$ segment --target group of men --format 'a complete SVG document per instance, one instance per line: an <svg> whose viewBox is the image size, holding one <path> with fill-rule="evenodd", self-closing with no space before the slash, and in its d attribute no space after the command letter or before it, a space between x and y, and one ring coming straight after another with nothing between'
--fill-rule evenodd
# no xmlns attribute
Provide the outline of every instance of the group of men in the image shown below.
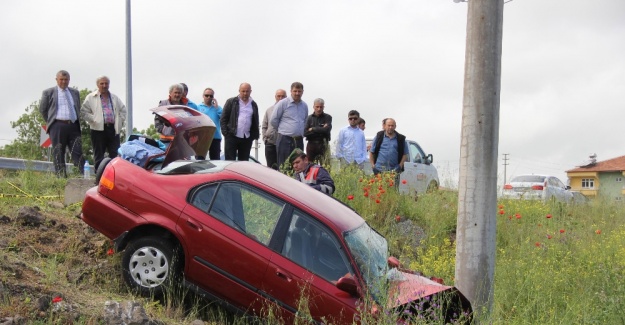
<svg viewBox="0 0 625 325"><path fill-rule="evenodd" d="M329 163L329 143L331 139L332 116L324 112L325 102L321 97L313 100L313 113L309 115L308 104L301 99L305 88L301 82L295 82L291 84L289 97L284 89L278 89L275 94L275 103L266 110L261 125L258 106L251 96L252 88L249 83L240 83L238 96L227 99L223 107L219 106L213 88L204 88L203 101L198 105L188 99L188 87L183 82L170 86L168 98L160 101L158 105L187 105L209 116L216 125L216 131L209 150L209 157L212 161L221 159L221 143L224 139L224 155L226 160L249 160L253 141L259 139L262 130L267 166L277 170L286 163L295 171L295 178L316 188L324 193L331 195L335 188L329 173L321 165ZM107 151L110 158L116 157L120 142L120 132L125 126L127 111L123 102L109 91L110 80L105 75L96 79L97 90L87 95L81 106L78 91L68 87L70 78L68 71L62 70L56 74L57 86L44 90L40 104L40 111L47 123L53 147L54 164L57 175L67 178L65 166L65 149L69 148L74 165L82 172L85 161L82 152L81 133L79 119L83 118L89 125L94 153L94 165L96 170ZM365 123L357 110L350 110L348 114L348 125L340 130L335 154L343 165L354 165L361 169L368 158L375 174L387 171L401 172L408 153L405 137L395 131L395 121L390 118L383 120L383 130L378 132L369 149L364 135ZM304 137L308 143L304 152ZM156 124L158 131L164 133Z"/></svg>
<svg viewBox="0 0 625 325"><path fill-rule="evenodd" d="M70 74L63 69L56 73L56 85L43 91L39 106L39 110L47 125L47 132L51 138L53 162L56 174L60 177L67 177L65 162L66 148L69 148L73 164L83 173L85 162L82 150L82 141L80 125L80 118L84 119L90 126L90 132L94 153L94 167L97 168L104 157L104 153L108 151L110 158L116 157L120 142L120 132L124 127L127 115L126 107L120 99L109 91L110 79L105 76L97 77L96 82L97 90L87 95L81 106L79 92L75 89L69 88Z"/></svg>

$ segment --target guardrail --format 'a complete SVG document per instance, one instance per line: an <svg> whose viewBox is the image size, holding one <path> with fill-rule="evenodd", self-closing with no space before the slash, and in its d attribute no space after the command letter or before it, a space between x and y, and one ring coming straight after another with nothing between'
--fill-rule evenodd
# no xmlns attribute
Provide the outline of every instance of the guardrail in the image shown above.
<svg viewBox="0 0 625 325"><path fill-rule="evenodd" d="M0 157L0 169L19 170L31 170L45 172L54 172L54 166L52 162L34 160L30 160L11 158ZM66 166L68 172L71 172L74 167L73 164L68 163ZM93 175L93 165L90 169L90 174Z"/></svg>

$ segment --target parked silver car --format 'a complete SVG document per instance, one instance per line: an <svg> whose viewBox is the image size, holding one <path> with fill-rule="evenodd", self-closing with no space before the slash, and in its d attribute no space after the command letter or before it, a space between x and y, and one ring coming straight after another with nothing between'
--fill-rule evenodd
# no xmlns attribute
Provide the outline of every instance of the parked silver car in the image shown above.
<svg viewBox="0 0 625 325"><path fill-rule="evenodd" d="M513 178L511 182L504 185L502 198L513 199L540 200L548 201L553 200L568 203L573 200L573 195L570 190L570 186L567 186L555 176L541 175L521 175Z"/></svg>

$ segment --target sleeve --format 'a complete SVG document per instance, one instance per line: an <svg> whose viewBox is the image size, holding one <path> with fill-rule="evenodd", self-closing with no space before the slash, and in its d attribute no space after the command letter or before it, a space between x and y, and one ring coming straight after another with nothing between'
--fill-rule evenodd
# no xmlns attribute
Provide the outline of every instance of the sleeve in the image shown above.
<svg viewBox="0 0 625 325"><path fill-rule="evenodd" d="M283 109L281 104L283 101L282 99L281 101L277 103L271 117L270 124L275 128L277 133L279 126L279 122L281 118L283 113Z"/></svg>
<svg viewBox="0 0 625 325"><path fill-rule="evenodd" d="M223 136L227 136L230 133L228 127L228 123L229 121L232 108L232 98L231 98L226 101L226 102L223 109L222 114L220 118L220 122L221 132Z"/></svg>
<svg viewBox="0 0 625 325"><path fill-rule="evenodd" d="M261 132L263 140L266 140L266 134L269 122L268 111L265 111L261 127Z"/></svg>
<svg viewBox="0 0 625 325"><path fill-rule="evenodd" d="M120 104L119 115L118 115L120 118L120 129L123 129L126 125L126 124L128 113L127 109L124 103L118 98L117 98Z"/></svg>
<svg viewBox="0 0 625 325"><path fill-rule="evenodd" d="M335 189L335 185L328 171L323 168L320 167L317 176L317 184L314 184L313 187L318 190L325 194L330 195L332 195Z"/></svg>
<svg viewBox="0 0 625 325"><path fill-rule="evenodd" d="M339 131L339 136L337 142L336 154L336 158L343 158L342 148L342 144L344 140L344 131L343 129Z"/></svg>
<svg viewBox="0 0 625 325"><path fill-rule="evenodd" d="M42 92L42 96L39 103L39 110L44 120L47 124L49 110L50 104L50 96L48 91L45 90Z"/></svg>
<svg viewBox="0 0 625 325"><path fill-rule="evenodd" d="M92 97L90 93L85 99L80 109L80 114L82 119L87 122L93 122L94 120L93 109L91 106L90 98Z"/></svg>
<svg viewBox="0 0 625 325"><path fill-rule="evenodd" d="M304 136L307 137L311 135L315 132L315 128L314 127L312 131L309 131L310 128L312 128L312 116L307 116L305 126L304 132Z"/></svg>

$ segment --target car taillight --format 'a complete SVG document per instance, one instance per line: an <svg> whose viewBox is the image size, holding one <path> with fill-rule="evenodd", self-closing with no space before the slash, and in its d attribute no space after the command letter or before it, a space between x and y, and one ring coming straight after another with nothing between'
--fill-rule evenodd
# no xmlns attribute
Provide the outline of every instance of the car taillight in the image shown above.
<svg viewBox="0 0 625 325"><path fill-rule="evenodd" d="M505 184L504 187L504 189L509 190L513 189L512 185L508 184Z"/></svg>
<svg viewBox="0 0 625 325"><path fill-rule="evenodd" d="M541 191L545 188L541 185L534 185L530 188L533 190L541 190Z"/></svg>
<svg viewBox="0 0 625 325"><path fill-rule="evenodd" d="M114 188L115 170L114 168L110 163L105 169L100 180L99 185L99 192L102 192L101 193L105 190L111 190Z"/></svg>

